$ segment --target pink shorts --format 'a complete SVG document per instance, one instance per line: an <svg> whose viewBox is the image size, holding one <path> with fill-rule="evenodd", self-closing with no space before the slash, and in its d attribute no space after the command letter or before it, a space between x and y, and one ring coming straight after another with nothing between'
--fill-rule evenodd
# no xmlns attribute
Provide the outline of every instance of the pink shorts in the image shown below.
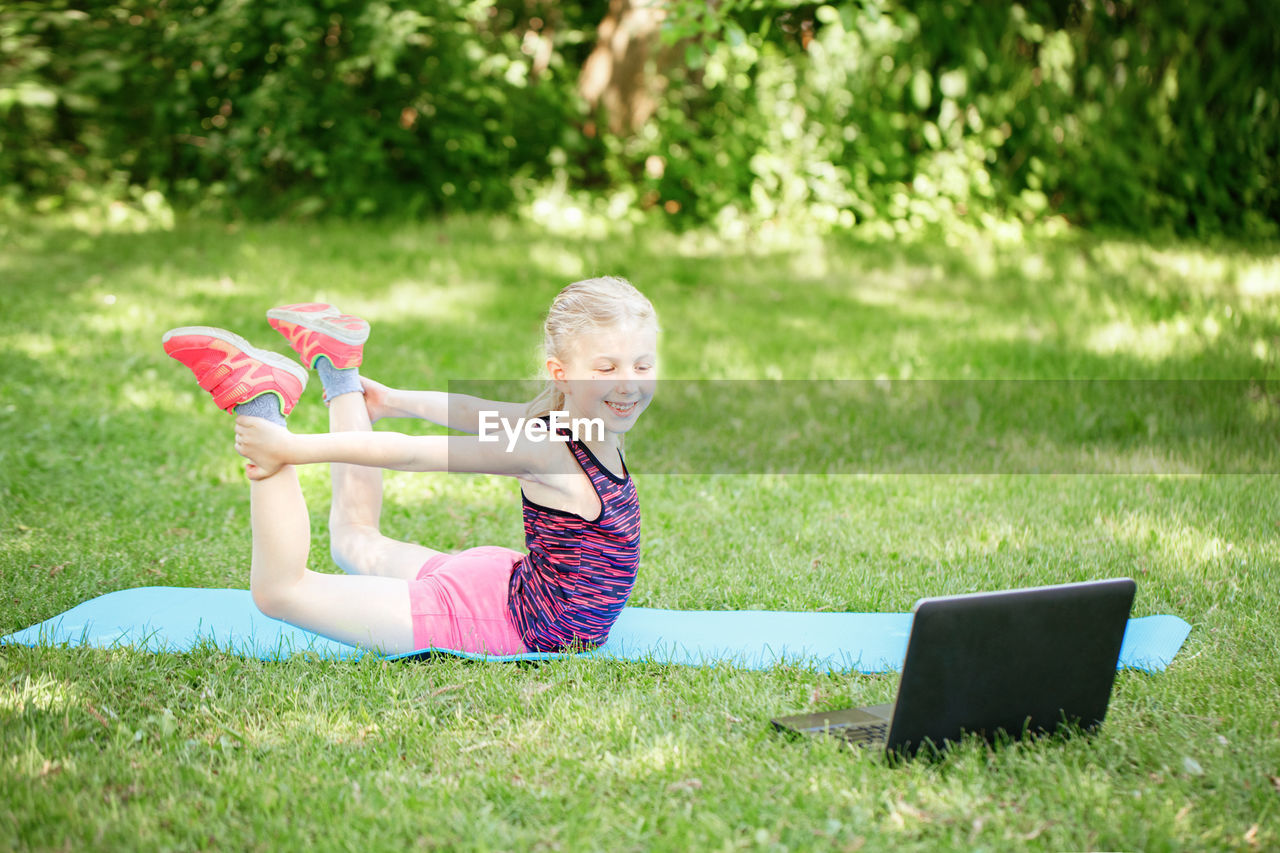
<svg viewBox="0 0 1280 853"><path fill-rule="evenodd" d="M429 559L423 566L415 580L408 582L415 649L432 648L493 655L523 654L529 651L512 623L508 605L510 577L514 566L523 554L500 546L481 546L450 555L441 554Z"/></svg>

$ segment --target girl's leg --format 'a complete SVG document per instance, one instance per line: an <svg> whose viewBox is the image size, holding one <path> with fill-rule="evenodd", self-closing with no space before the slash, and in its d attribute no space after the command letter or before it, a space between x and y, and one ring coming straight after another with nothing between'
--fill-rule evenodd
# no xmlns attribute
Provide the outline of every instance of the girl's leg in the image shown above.
<svg viewBox="0 0 1280 853"><path fill-rule="evenodd" d="M392 539L381 534L379 524L382 501L382 473L380 469L348 464L331 464L332 500L330 516L331 551L334 561L347 573L413 580L427 560L442 553L424 546ZM346 393L331 399L329 414L331 432L372 430L362 393Z"/></svg>
<svg viewBox="0 0 1280 853"><path fill-rule="evenodd" d="M251 511L253 539L250 587L254 603L264 614L339 641L391 654L414 651L414 638L408 582L386 577L349 576L318 573L306 568L311 533L307 511L295 469L288 465L271 478L251 482Z"/></svg>
<svg viewBox="0 0 1280 853"><path fill-rule="evenodd" d="M326 303L301 303L273 308L266 313L270 324L287 339L304 364L315 368L320 375L330 407L330 427L332 431L369 431L371 427L355 369L363 362L363 346L370 332L367 321L345 313ZM336 464L331 466L333 491L330 519L331 551L335 561L346 573L412 580L426 561L441 552L384 537L378 529L382 499L381 470L359 466Z"/></svg>
<svg viewBox="0 0 1280 853"><path fill-rule="evenodd" d="M295 469L288 465L270 478L251 482L251 507L253 547L250 581L252 599L263 613L337 640L390 653L413 651L414 639L410 585L406 580L383 577L354 577L315 573L306 568L310 538L309 518ZM184 327L168 331L162 339L166 353L191 369L200 386L211 393L216 404L225 410L266 418L282 425L305 387L306 373L302 367L276 354L255 348L233 332L209 327Z"/></svg>

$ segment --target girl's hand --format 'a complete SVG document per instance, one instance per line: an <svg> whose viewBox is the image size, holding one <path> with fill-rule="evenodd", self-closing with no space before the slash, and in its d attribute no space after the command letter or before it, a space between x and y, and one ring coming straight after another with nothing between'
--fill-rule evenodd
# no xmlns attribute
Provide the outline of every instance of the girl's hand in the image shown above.
<svg viewBox="0 0 1280 853"><path fill-rule="evenodd" d="M274 475L288 462L286 455L290 434L287 429L262 418L242 415L237 417L235 428L235 450L250 461L245 471L251 480L262 480Z"/></svg>
<svg viewBox="0 0 1280 853"><path fill-rule="evenodd" d="M393 389L380 383L365 377L361 375L360 379L364 392L365 403L371 423L386 417L395 417L399 412L390 406L389 398Z"/></svg>

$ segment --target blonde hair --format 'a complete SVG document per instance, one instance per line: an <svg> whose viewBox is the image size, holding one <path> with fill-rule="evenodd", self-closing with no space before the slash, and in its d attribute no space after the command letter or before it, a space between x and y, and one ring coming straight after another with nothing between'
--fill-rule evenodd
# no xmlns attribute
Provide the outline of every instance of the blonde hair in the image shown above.
<svg viewBox="0 0 1280 853"><path fill-rule="evenodd" d="M649 300L626 279L612 276L603 276L576 282L565 287L555 298L548 312L544 326L544 357L565 361L577 338L583 333L615 327L626 322L650 325L658 331L656 312ZM538 417L564 409L565 396L549 379L547 385L528 406L529 416Z"/></svg>

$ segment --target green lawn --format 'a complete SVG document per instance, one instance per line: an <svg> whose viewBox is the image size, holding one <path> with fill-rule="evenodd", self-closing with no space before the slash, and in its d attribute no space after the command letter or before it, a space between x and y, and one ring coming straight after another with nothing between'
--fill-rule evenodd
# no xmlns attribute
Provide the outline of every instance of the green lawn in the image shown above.
<svg viewBox="0 0 1280 853"><path fill-rule="evenodd" d="M671 434L639 424L627 447L645 509L643 562L633 604L698 609L906 610L921 596L1129 574L1140 584L1134 614L1175 613L1194 625L1186 645L1164 674L1120 673L1106 724L1095 737L991 749L967 742L939 763L896 767L832 741L794 742L771 732L771 715L891 700L896 677L826 675L787 666L764 672L571 660L532 665L242 660L209 650L159 657L124 651L0 648L0 848L27 849L638 849L1275 849L1280 846L1280 497L1274 383L1280 358L1280 263L1275 252L1070 235L864 244L830 242L756 253L658 233L571 240L499 220L465 219L426 225L184 225L169 233L95 235L31 224L0 226L0 634L23 628L107 591L146 585L248 586L248 494L228 422L159 346L167 327L223 325L282 352L262 313L277 302L323 298L373 322L364 373L392 385L444 389L452 379L522 379L535 373L542 312L563 284L592 274L625 274L650 296L661 314L663 376L680 379L966 379L1261 380L1223 403L1214 393L1147 432L1155 475L1127 456L1139 445L1084 427L1045 432L1058 449L1087 445L1111 459L1115 473L1081 472L1059 458L1042 473L1024 460L1014 473L930 473L945 439L899 472L893 442L877 443L877 464L863 473L657 474ZM480 476L387 474L386 531L439 548L523 544L516 483ZM313 518L313 567L336 572L327 552L328 473L319 465L302 472ZM987 411L974 448L1020 435L1017 412ZM298 432L325 427L317 382L290 421ZM1232 442L1183 440L1229 425ZM718 430L732 412L702 411L704 428ZM826 444L807 460L815 464L851 449ZM1119 384L1106 405L1123 410Z"/></svg>

